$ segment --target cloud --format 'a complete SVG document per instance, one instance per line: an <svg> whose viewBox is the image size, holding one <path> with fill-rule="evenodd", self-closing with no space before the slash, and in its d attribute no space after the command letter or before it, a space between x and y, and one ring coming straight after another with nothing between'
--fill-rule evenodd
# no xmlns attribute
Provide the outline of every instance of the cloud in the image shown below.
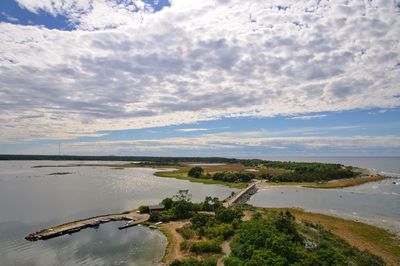
<svg viewBox="0 0 400 266"><path fill-rule="evenodd" d="M1 13L8 21L13 22L18 22L19 20L19 19L9 15L10 14L4 13L6 12L1 12Z"/></svg>
<svg viewBox="0 0 400 266"><path fill-rule="evenodd" d="M207 131L210 129L202 128L181 128L183 129L178 129L175 131L188 132L192 132L203 131Z"/></svg>
<svg viewBox="0 0 400 266"><path fill-rule="evenodd" d="M324 115L325 114L321 115L313 115L299 116L291 117L287 119L298 120L309 120L319 118L323 118L327 116L328 115Z"/></svg>
<svg viewBox="0 0 400 266"><path fill-rule="evenodd" d="M354 1L283 1L278 4L273 1L217 1L173 0L170 7L154 12L141 1L83 1L17 0L21 6L32 12L47 12L55 16L59 13L66 16L77 25L74 31L49 30L41 26L25 26L0 23L0 118L8 127L0 127L0 142L14 142L30 140L75 138L74 132L94 134L98 131L156 127L191 123L228 117L270 117L280 115L289 116L330 111L338 111L365 108L391 108L399 106L400 81L399 54L400 21L395 3Z"/></svg>
<svg viewBox="0 0 400 266"><path fill-rule="evenodd" d="M338 137L311 136L291 137L273 137L263 136L263 132L259 132L258 136L253 132L233 133L207 134L195 137L177 137L153 139L110 141L84 142L68 142L62 144L62 152L68 154L105 154L109 155L156 154L160 155L165 154L172 155L191 154L192 156L197 154L230 156L234 152L239 155L246 151L250 156L259 153L264 155L271 154L293 153L293 151L300 151L304 154L317 154L321 153L330 154L354 154L355 149L359 155L361 154L382 153L382 151L396 153L400 147L400 137L388 135L384 136L364 136ZM49 154L58 152L58 144L51 144L39 148L37 147L26 149L22 152L29 153Z"/></svg>

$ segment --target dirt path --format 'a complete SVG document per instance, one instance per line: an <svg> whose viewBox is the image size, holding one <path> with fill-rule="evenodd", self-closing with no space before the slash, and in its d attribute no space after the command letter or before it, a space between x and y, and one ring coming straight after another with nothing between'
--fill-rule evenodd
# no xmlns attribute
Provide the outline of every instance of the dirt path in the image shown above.
<svg viewBox="0 0 400 266"><path fill-rule="evenodd" d="M230 255L231 251L230 245L231 239L227 239L229 240L223 242L221 248L222 246L222 250L223 256L220 257L217 262L217 266L222 266L224 265L223 260L223 258L228 257Z"/></svg>
<svg viewBox="0 0 400 266"><path fill-rule="evenodd" d="M173 261L177 259L182 259L185 257L185 253L180 250L180 245L184 240L182 236L175 230L191 223L187 220L184 221L176 221L163 224L161 226L162 231L166 234L167 237L169 242L166 253L164 257L163 262L167 265Z"/></svg>

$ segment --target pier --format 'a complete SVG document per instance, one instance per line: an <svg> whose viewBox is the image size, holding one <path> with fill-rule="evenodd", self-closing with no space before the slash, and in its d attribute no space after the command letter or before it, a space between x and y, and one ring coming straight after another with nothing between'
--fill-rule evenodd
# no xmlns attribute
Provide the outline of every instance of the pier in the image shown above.
<svg viewBox="0 0 400 266"><path fill-rule="evenodd" d="M224 206L227 207L233 206L245 203L249 200L251 196L255 194L257 192L258 188L256 183L252 183L252 184L248 186L248 187L229 198L225 200Z"/></svg>
<svg viewBox="0 0 400 266"><path fill-rule="evenodd" d="M94 228L98 227L100 224L109 222L114 221L131 221L124 225L119 229L121 229L136 225L144 222L149 219L149 215L137 213L137 210L130 211L117 214L110 214L98 216L76 221L63 224L59 225L32 233L24 238L30 241L44 240L60 236L66 234L72 234L78 232L82 229L91 227Z"/></svg>

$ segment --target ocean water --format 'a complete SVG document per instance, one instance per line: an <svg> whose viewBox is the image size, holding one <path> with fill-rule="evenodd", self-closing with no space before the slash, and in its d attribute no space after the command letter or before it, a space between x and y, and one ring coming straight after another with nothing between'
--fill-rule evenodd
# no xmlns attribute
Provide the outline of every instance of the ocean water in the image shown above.
<svg viewBox="0 0 400 266"><path fill-rule="evenodd" d="M133 209L143 204L158 204L163 198L175 195L179 189L188 189L193 196L193 201L203 200L208 195L223 198L227 197L234 189L219 185L207 185L169 178L156 177L152 174L155 170L146 168L135 168L119 170L115 170L108 167L69 167L31 168L36 165L57 165L77 163L69 161L63 162L39 161L1 161L0 166L0 266L27 265L135 265L140 266L159 265L167 244L167 240L161 232L143 227L133 227L118 231L118 226L123 222L112 222L100 225L99 229L84 229L77 233L43 241L29 242L23 238L32 232L62 223L97 215L124 211ZM48 175L56 172L72 172L67 175Z"/></svg>

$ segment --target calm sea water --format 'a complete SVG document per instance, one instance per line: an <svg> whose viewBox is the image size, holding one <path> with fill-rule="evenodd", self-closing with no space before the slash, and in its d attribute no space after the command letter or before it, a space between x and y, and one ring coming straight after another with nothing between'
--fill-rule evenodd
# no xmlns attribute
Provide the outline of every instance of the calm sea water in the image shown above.
<svg viewBox="0 0 400 266"><path fill-rule="evenodd" d="M55 165L77 163L76 162L26 161L1 161L0 166L0 265L113 265L158 265L164 253L167 243L165 238L158 230L154 231L144 227L134 227L120 231L118 228L120 221L101 225L98 229L85 229L78 233L44 241L30 242L23 239L27 234L40 229L69 221L101 214L123 211L133 209L143 204L156 204L163 198L173 195L180 189L189 189L194 201L204 200L205 196L227 197L234 190L220 185L206 185L182 180L162 178L152 175L154 170L141 168L114 170L107 167L73 167L31 168L35 165ZM48 175L55 172L72 172L68 175Z"/></svg>
<svg viewBox="0 0 400 266"><path fill-rule="evenodd" d="M252 197L249 203L257 206L266 207L297 207L312 211L358 220L392 230L400 235L400 157L379 157L375 158L371 157L334 157L330 158L326 157L319 158L313 157L283 157L281 158L270 158L276 160L339 163L377 170L378 172L393 176L393 179L388 179L378 182L369 183L359 186L340 189L324 189L290 188L279 187L262 190Z"/></svg>

